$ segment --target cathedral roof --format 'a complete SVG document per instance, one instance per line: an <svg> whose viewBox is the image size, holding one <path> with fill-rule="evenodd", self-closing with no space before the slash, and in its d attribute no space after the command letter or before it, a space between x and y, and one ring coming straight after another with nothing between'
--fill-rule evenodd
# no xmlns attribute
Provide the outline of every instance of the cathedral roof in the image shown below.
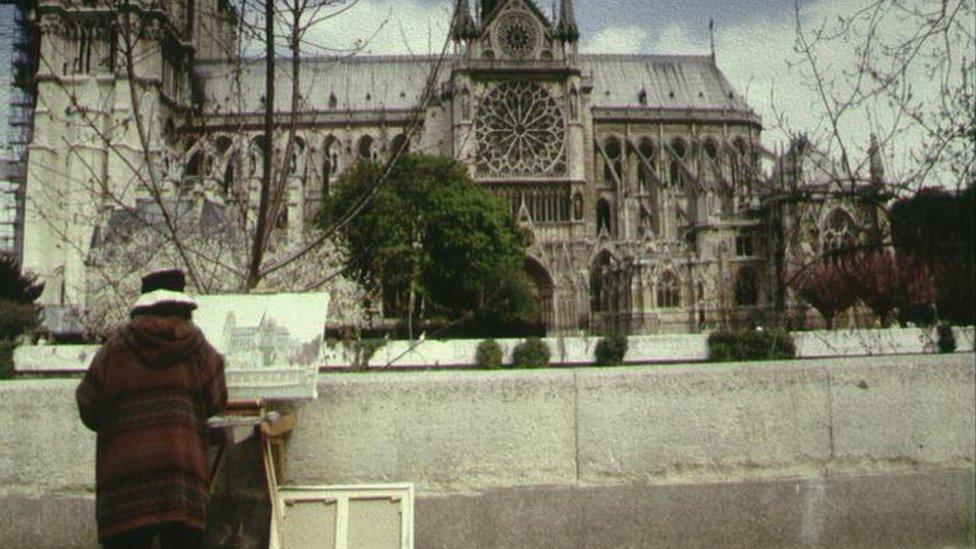
<svg viewBox="0 0 976 549"><path fill-rule="evenodd" d="M748 106L732 87L710 56L666 55L622 55L591 54L579 56L584 76L592 76L593 83L592 104L597 107L649 108L680 109L684 108L701 109L750 110Z"/></svg>
<svg viewBox="0 0 976 549"><path fill-rule="evenodd" d="M417 105L430 72L438 60L432 56L355 56L342 58L315 57L302 59L301 68L301 94L306 103L302 111L409 109ZM207 102L204 109L206 113L261 112L263 108L265 66L263 59L252 59L241 62L242 75L236 79L234 63L228 62L200 62L196 67L199 74L203 77ZM284 111L289 110L291 80L289 62L283 59L277 66L279 86L276 92L276 109ZM440 84L450 78L449 59L438 76ZM238 95L235 81L241 81L242 93Z"/></svg>
<svg viewBox="0 0 976 549"><path fill-rule="evenodd" d="M735 91L710 56L636 55L585 54L580 56L580 67L584 77L591 77L593 82L592 105L598 108L693 109L750 111L748 105ZM306 58L301 62L302 96L307 102L302 111L411 109L417 105L431 69L435 66L437 58L432 56L356 56L343 58ZM204 82L207 103L204 110L209 114L262 111L265 63L260 58L242 62L243 75L237 80L234 65L228 62L199 62L196 70ZM278 66L280 87L276 95L277 109L284 111L289 110L290 63L283 61ZM448 58L438 76L438 86L449 80L453 58ZM240 81L244 91L241 106L235 88L235 80Z"/></svg>

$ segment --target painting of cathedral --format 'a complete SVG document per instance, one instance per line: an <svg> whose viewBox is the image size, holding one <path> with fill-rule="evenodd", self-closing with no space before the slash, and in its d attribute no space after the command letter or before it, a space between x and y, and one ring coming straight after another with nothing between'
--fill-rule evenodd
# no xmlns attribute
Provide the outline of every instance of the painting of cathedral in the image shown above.
<svg viewBox="0 0 976 549"><path fill-rule="evenodd" d="M877 202L854 192L837 193L829 168L798 145L776 156L761 145L762 120L726 78L713 55L617 55L580 52L581 38L572 0L564 0L548 15L532 0L460 0L449 31L455 50L445 58L425 55L302 57L299 108L292 113L289 94L278 94L278 111L296 126L280 232L297 240L310 231L313 217L341 173L359 159L384 159L401 150L453 157L465 163L476 182L507 200L512 212L534 236L524 267L538 288L543 321L549 334L619 331L633 333L693 332L722 324L764 324L800 306L781 280L790 263L813 255L876 221ZM176 189L193 189L202 216L217 219L235 203L254 201L262 162L265 61L237 57L219 48L219 38L233 36L235 16L225 1L198 0L193 22L178 16L141 40L165 42L144 68L147 85L158 89L140 104L152 117L149 145L167 159L160 169ZM125 166L102 147L69 147L59 136L94 139L75 123L81 113L67 107L66 79L76 84L71 93L106 113L128 108L126 82L104 66L75 64L80 41L113 40L103 28L110 20L75 16L80 7L66 0L51 0L60 7L38 13L41 48L35 137L30 149L24 265L47 282L42 302L85 307L87 282L86 259L111 231L112 207L70 192L71 180L60 176L94 166L109 188L127 181ZM113 138L137 151L139 135L130 127ZM103 212L94 227L77 222L77 210ZM148 198L138 191L118 193L136 211ZM277 76L285 87L292 77L288 63L279 64ZM169 28L184 39L166 41ZM54 245L67 237L74 245Z"/></svg>
<svg viewBox="0 0 976 549"><path fill-rule="evenodd" d="M329 300L327 294L319 293L252 295L218 295L198 297L198 306L193 319L217 350L225 357L229 370L254 370L317 365L321 354Z"/></svg>

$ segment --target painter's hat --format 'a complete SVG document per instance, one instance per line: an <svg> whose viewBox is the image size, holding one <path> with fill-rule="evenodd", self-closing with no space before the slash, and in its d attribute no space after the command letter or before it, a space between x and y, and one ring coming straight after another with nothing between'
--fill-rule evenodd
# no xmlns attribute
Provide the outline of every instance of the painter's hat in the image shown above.
<svg viewBox="0 0 976 549"><path fill-rule="evenodd" d="M188 295L184 293L185 285L185 273L179 269L162 269L151 272L141 278L141 295L133 306L132 311L142 310L166 304L180 306L192 310L197 308L196 302Z"/></svg>

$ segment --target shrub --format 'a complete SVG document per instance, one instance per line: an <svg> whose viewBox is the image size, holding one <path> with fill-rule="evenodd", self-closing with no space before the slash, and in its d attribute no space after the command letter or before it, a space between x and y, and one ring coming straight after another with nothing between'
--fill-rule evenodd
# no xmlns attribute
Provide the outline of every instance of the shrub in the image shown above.
<svg viewBox="0 0 976 549"><path fill-rule="evenodd" d="M613 334L601 339L597 344L595 350L596 365L616 365L622 363L628 347L628 341L625 335Z"/></svg>
<svg viewBox="0 0 976 549"><path fill-rule="evenodd" d="M938 337L937 342L938 349L940 353L952 353L956 351L957 346L954 334L951 325L947 324L940 324L937 328L937 333Z"/></svg>
<svg viewBox="0 0 976 549"><path fill-rule="evenodd" d="M12 340L25 333L28 333L36 329L40 324L40 320L39 316L40 310L37 306L29 303L23 304L4 299L0 299L0 339Z"/></svg>
<svg viewBox="0 0 976 549"><path fill-rule="evenodd" d="M551 353L548 344L539 338L533 337L527 339L516 346L513 352L513 360L512 365L516 367L544 367L548 366Z"/></svg>
<svg viewBox="0 0 976 549"><path fill-rule="evenodd" d="M7 341L0 341L0 380L5 379L9 379L13 377L14 368L13 359L13 351L16 346L15 342Z"/></svg>
<svg viewBox="0 0 976 549"><path fill-rule="evenodd" d="M43 290L44 285L36 283L36 276L26 276L22 274L19 263L11 256L0 253L0 300L8 301L19 304L31 304L39 297Z"/></svg>
<svg viewBox="0 0 976 549"><path fill-rule="evenodd" d="M771 331L719 331L711 334L708 339L709 360L714 362L733 361L790 359L795 357L795 346L791 336L787 332Z"/></svg>
<svg viewBox="0 0 976 549"><path fill-rule="evenodd" d="M481 368L492 369L499 368L503 362L503 353L501 348L497 342L493 339L487 339L480 342L477 347L475 361L477 366Z"/></svg>

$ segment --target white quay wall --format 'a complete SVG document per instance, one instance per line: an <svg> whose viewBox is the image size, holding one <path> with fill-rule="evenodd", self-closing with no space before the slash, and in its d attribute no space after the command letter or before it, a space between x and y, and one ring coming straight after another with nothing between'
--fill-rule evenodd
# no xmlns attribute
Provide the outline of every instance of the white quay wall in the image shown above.
<svg viewBox="0 0 976 549"><path fill-rule="evenodd" d="M973 353L934 355L838 358L780 362L528 370L325 374L318 376L318 399L296 404L297 424L287 443L285 483L298 485L410 482L417 486L417 547L636 547L653 538L665 546L737 547L967 547L973 523L976 366ZM25 379L0 383L0 547L94 548L94 435L80 425L73 396L78 379Z"/></svg>
<svg viewBox="0 0 976 549"><path fill-rule="evenodd" d="M937 352L935 329L911 328L873 329L795 332L793 336L797 350L797 358L809 359L814 358L912 354L927 354ZM404 369L474 366L477 345L483 340L424 340L415 342L399 341L384 342L374 353L368 363L370 368L406 368ZM708 333L629 336L625 364L676 363L702 362L708 359L707 337ZM23 346L14 351L15 371L27 374L73 373L85 371L98 346L85 345L51 346ZM573 366L592 364L599 336L545 338L552 352L551 364ZM350 346L340 342L324 348L319 366L322 371L348 368L355 364L355 350ZM953 328L957 343L957 352L973 352L976 333L974 327ZM229 374L230 384L251 387L261 383L261 371L236 371ZM522 339L498 339L508 363L514 348ZM308 372L291 372L298 377L292 384L307 386Z"/></svg>
<svg viewBox="0 0 976 549"><path fill-rule="evenodd" d="M935 329L909 328L796 332L792 334L797 348L797 358L846 357L903 354L923 354L937 352ZM461 367L474 365L477 345L483 340L427 340L418 342L396 341L387 342L374 353L369 361L369 367L418 368ZM626 364L700 362L708 359L707 334L673 334L628 336L628 350L624 360ZM580 337L545 338L552 352L551 363L562 365L585 365L594 363L594 350L600 338L596 336ZM355 351L338 342L332 347L325 350L323 369L346 368L355 363ZM954 328L957 344L957 352L973 352L976 335L973 327ZM522 339L498 339L508 363L514 348Z"/></svg>

